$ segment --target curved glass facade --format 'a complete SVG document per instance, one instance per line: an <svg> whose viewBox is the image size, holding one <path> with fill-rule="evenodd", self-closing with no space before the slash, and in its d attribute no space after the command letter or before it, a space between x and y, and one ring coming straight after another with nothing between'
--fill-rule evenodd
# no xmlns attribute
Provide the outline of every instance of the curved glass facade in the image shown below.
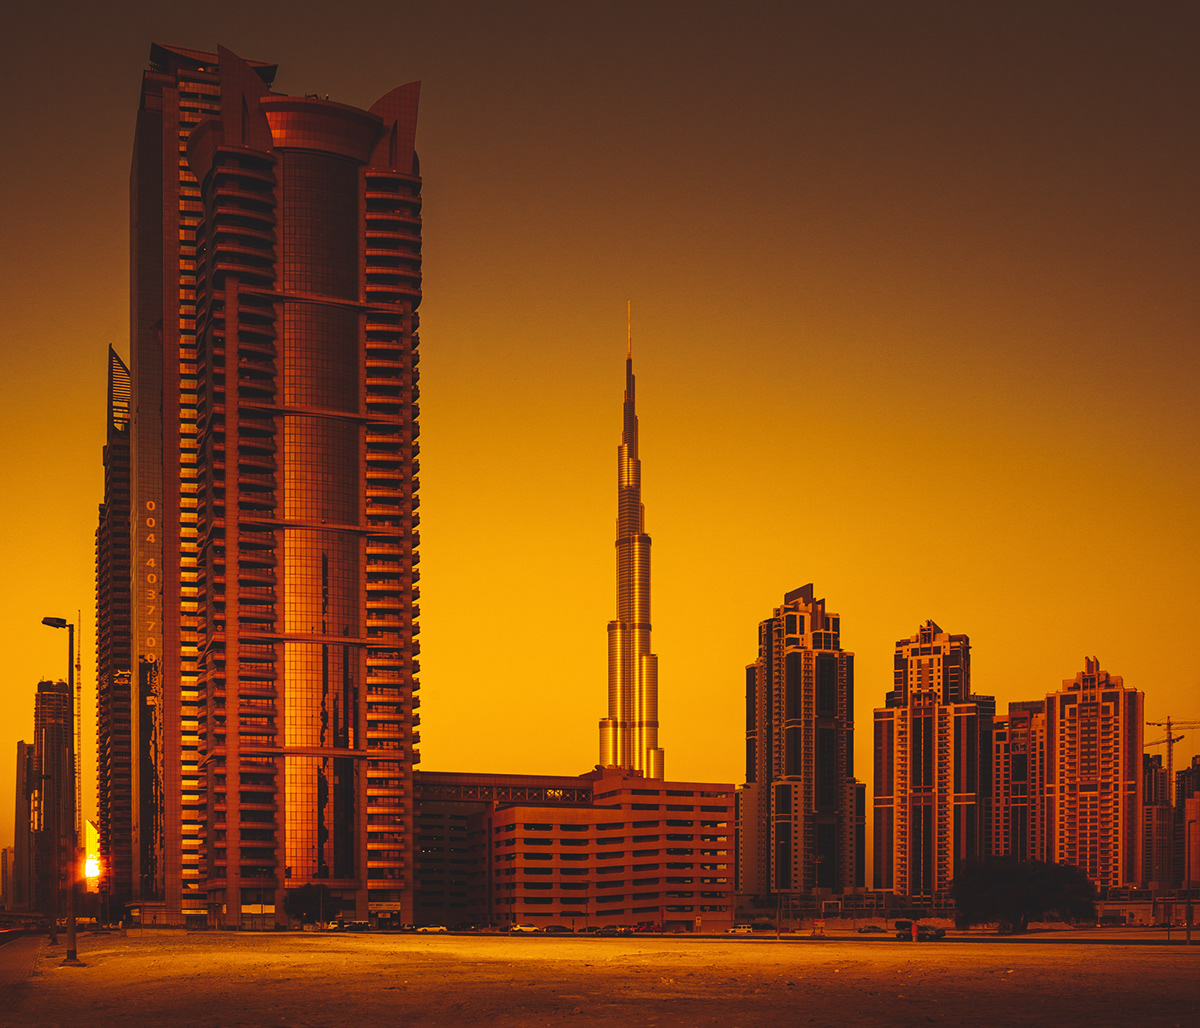
<svg viewBox="0 0 1200 1028"><path fill-rule="evenodd" d="M180 395L181 423L135 421L137 494L163 541L168 496L176 495L178 546L150 564L161 592L160 646L154 719L139 726L140 747L154 765L139 776L144 803L140 899L161 902L158 924L201 920L230 927L287 923L287 890L321 880L354 918L412 918L411 771L416 755L417 625L417 310L420 300L420 182L412 149L419 89L416 83L391 91L370 110L268 92L274 66L246 62L222 48L217 54L155 46L142 119L136 159L134 310L148 309L135 338L135 410L161 410L168 392ZM156 318L194 330L194 349L148 330ZM153 193L174 161L183 169L176 196ZM179 281L149 281L178 255ZM191 250L168 255L185 231Z"/></svg>

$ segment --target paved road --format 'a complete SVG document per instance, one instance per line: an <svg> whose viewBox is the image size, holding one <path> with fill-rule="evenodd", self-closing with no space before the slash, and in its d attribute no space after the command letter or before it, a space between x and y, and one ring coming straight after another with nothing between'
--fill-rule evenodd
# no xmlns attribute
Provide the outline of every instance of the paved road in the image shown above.
<svg viewBox="0 0 1200 1028"><path fill-rule="evenodd" d="M47 940L40 936L25 936L9 941L0 947L0 1013L7 1013L13 1006L16 992L33 971L39 953Z"/></svg>

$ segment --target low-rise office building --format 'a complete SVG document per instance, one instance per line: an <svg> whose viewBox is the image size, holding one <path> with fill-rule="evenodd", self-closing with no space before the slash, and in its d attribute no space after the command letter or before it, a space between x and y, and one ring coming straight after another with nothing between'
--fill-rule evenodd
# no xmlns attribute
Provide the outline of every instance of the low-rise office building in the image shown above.
<svg viewBox="0 0 1200 1028"><path fill-rule="evenodd" d="M629 769L605 768L577 777L417 773L417 917L425 923L448 922L560 924L568 927L653 922L670 929L721 931L733 922L733 785L651 780Z"/></svg>

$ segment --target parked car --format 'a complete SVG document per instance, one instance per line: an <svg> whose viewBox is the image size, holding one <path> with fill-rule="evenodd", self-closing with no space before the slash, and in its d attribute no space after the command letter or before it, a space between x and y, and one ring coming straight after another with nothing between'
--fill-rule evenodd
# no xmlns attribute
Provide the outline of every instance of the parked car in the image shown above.
<svg viewBox="0 0 1200 1028"><path fill-rule="evenodd" d="M508 930L510 934L515 934L538 933L543 930L536 925L520 923L511 925Z"/></svg>
<svg viewBox="0 0 1200 1028"><path fill-rule="evenodd" d="M578 934L596 934L600 931L600 926L594 925L589 925L582 927L577 930Z"/></svg>
<svg viewBox="0 0 1200 1028"><path fill-rule="evenodd" d="M345 930L352 932L361 932L370 931L372 927L371 923L368 921L351 921L348 925L347 923Z"/></svg>
<svg viewBox="0 0 1200 1028"><path fill-rule="evenodd" d="M916 941L935 941L943 939L946 934L946 929L917 923L916 927L917 933ZM896 939L913 941L913 921L896 921Z"/></svg>
<svg viewBox="0 0 1200 1028"><path fill-rule="evenodd" d="M623 936L632 934L632 929L627 926L619 925L607 925L601 927L594 932L595 936L600 937L608 937Z"/></svg>
<svg viewBox="0 0 1200 1028"><path fill-rule="evenodd" d="M736 924L726 930L726 934L752 934L753 930L753 926L749 924Z"/></svg>
<svg viewBox="0 0 1200 1028"><path fill-rule="evenodd" d="M424 925L418 927L416 930L417 933L447 933L447 927L440 925Z"/></svg>
<svg viewBox="0 0 1200 1028"><path fill-rule="evenodd" d="M882 926L876 925L866 925L858 928L857 931L858 934L886 934L888 930Z"/></svg>
<svg viewBox="0 0 1200 1028"><path fill-rule="evenodd" d="M559 924L552 924L544 926L541 930L543 934L572 934L571 928L567 926Z"/></svg>

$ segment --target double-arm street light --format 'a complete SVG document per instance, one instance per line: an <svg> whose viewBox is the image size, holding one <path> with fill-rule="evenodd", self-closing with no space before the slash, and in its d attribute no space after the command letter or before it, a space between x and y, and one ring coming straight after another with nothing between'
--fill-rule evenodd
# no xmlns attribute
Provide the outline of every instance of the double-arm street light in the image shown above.
<svg viewBox="0 0 1200 1028"><path fill-rule="evenodd" d="M68 830L67 919L67 949L64 965L78 965L76 931L76 888L78 876L78 840L76 830L76 811L75 806L77 769L74 740L75 734L74 625L61 618L45 617L41 622L48 627L68 629L68 693L66 735L69 782L64 790L60 775L58 786L60 798L65 791ZM55 826L54 852L61 845L60 824ZM57 892L58 884L56 879L53 886ZM56 810L61 810L61 805L56 805Z"/></svg>

